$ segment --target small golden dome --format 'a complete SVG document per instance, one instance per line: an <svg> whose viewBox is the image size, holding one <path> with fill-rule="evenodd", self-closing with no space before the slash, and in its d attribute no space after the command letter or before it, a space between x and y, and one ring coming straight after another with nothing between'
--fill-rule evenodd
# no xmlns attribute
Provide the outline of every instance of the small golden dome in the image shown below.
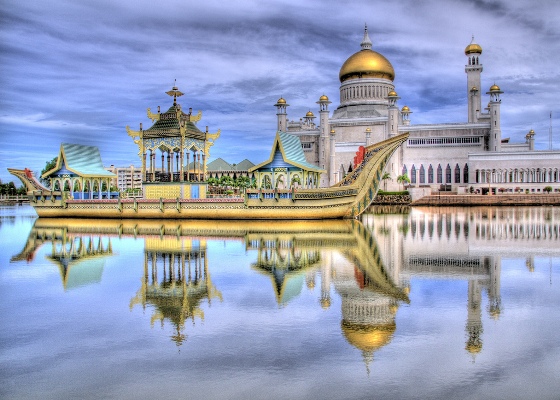
<svg viewBox="0 0 560 400"><path fill-rule="evenodd" d="M282 97L277 101L277 104L286 104L286 100Z"/></svg>
<svg viewBox="0 0 560 400"><path fill-rule="evenodd" d="M319 100L320 101L327 101L329 100L327 96L326 95L322 95Z"/></svg>
<svg viewBox="0 0 560 400"><path fill-rule="evenodd" d="M482 49L480 45L474 42L474 37L473 35L471 43L465 48L465 55L476 54L482 54Z"/></svg>
<svg viewBox="0 0 560 400"><path fill-rule="evenodd" d="M343 321L341 324L342 331L347 341L352 345L360 350L367 352L372 352L386 345L391 341L396 328L395 323L379 325L359 325L353 324Z"/></svg>
<svg viewBox="0 0 560 400"><path fill-rule="evenodd" d="M500 91L500 87L497 85L495 84L490 87L490 91Z"/></svg>
<svg viewBox="0 0 560 400"><path fill-rule="evenodd" d="M475 86L474 85L471 89L471 91L478 91L478 88Z"/></svg>
<svg viewBox="0 0 560 400"><path fill-rule="evenodd" d="M401 112L406 113L410 112L410 111L409 107L405 105L405 106L402 107Z"/></svg>
<svg viewBox="0 0 560 400"><path fill-rule="evenodd" d="M306 117L314 117L314 116L313 112L309 111L306 113Z"/></svg>
<svg viewBox="0 0 560 400"><path fill-rule="evenodd" d="M395 77L395 73L392 65L384 56L370 49L362 49L348 58L342 66L339 73L339 78L341 83L347 80L357 78L378 78L387 79L393 81Z"/></svg>
<svg viewBox="0 0 560 400"><path fill-rule="evenodd" d="M331 303L331 302L329 298L324 298L320 301L322 309L328 309L330 307Z"/></svg>
<svg viewBox="0 0 560 400"><path fill-rule="evenodd" d="M389 92L388 95L390 97L396 97L398 96L396 91L393 90Z"/></svg>

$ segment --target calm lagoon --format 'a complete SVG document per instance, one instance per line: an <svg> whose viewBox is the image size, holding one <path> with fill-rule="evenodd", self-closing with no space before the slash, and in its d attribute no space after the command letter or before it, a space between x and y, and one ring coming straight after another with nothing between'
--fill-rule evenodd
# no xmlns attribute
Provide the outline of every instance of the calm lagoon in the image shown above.
<svg viewBox="0 0 560 400"><path fill-rule="evenodd" d="M138 399L143 398L258 399L559 399L560 383L560 209L555 207L515 208L416 208L397 213L392 210L374 210L358 221L249 222L37 219L31 207L0 207L0 397L6 399Z"/></svg>

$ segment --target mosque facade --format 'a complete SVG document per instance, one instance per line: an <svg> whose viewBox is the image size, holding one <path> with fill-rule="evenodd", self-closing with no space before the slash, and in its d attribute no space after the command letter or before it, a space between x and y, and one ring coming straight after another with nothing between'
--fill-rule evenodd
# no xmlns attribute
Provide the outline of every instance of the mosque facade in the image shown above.
<svg viewBox="0 0 560 400"><path fill-rule="evenodd" d="M483 70L482 47L473 40L465 49L467 84L466 92L468 108L466 122L435 124L411 124L411 108L398 105L399 98L394 84L395 72L389 60L373 49L366 26L360 50L348 58L341 67L339 75L340 85L339 106L331 112L329 108L332 103L325 94L317 101L319 118L311 111L298 121L288 120L286 99L280 98L275 105L277 112L277 130L295 135L300 138L307 161L326 171L321 175L320 186L329 186L339 182L354 167L353 160L360 146L365 147L408 131L410 136L388 163L387 170L391 177L389 187L397 189L397 177L406 174L412 187L461 191L541 191L550 184L554 191L560 191L560 151L535 151L534 146L534 130L527 133L525 143L511 143L502 136L500 111L502 90L495 83L486 91L482 89L481 75ZM488 99L487 106L483 108L483 97Z"/></svg>

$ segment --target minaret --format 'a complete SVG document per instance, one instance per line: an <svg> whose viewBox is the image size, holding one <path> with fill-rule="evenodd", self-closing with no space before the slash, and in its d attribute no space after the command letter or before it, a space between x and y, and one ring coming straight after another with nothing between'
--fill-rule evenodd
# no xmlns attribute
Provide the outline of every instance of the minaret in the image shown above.
<svg viewBox="0 0 560 400"><path fill-rule="evenodd" d="M412 112L408 106L406 105L404 106L403 106L401 110L402 120L403 125L408 126L410 125L410 115Z"/></svg>
<svg viewBox="0 0 560 400"><path fill-rule="evenodd" d="M287 106L289 106L284 98L281 97L277 102L275 105L277 108L277 121L278 119L277 131L286 132L287 130Z"/></svg>
<svg viewBox="0 0 560 400"><path fill-rule="evenodd" d="M330 150L329 173L329 184L333 186L336 182L336 178L335 155L335 143L336 133L334 129L331 129L330 134L330 145L329 143Z"/></svg>
<svg viewBox="0 0 560 400"><path fill-rule="evenodd" d="M388 93L387 99L388 101L388 125L387 127L388 137L392 137L398 134L398 127L399 123L398 118L399 114L399 110L397 106L397 100L400 98L396 92L393 90Z"/></svg>
<svg viewBox="0 0 560 400"><path fill-rule="evenodd" d="M489 151L501 151L501 139L500 116L500 105L501 101L500 96L503 92L495 83L486 94L490 94L490 99L489 108L491 125L490 129L489 146Z"/></svg>
<svg viewBox="0 0 560 400"><path fill-rule="evenodd" d="M534 150L534 139L535 133L533 129L532 129L527 133L526 138L526 143L530 144L529 145L529 150Z"/></svg>
<svg viewBox="0 0 560 400"><path fill-rule="evenodd" d="M467 64L465 66L465 71L467 74L467 85L468 107L468 123L476 123L478 120L478 115L481 110L481 98L479 90L481 86L481 72L483 71L483 67L479 59L482 53L482 48L474 40L474 35L470 44L465 49L465 54L468 58Z"/></svg>
<svg viewBox="0 0 560 400"><path fill-rule="evenodd" d="M329 148L330 150L328 135L329 137L329 126L328 122L329 116L328 105L331 103L326 95L322 95L317 103L319 104L320 124L319 153L319 167L325 170L328 170L329 162ZM328 174L322 174L320 180L320 186L323 187L329 186L329 178Z"/></svg>

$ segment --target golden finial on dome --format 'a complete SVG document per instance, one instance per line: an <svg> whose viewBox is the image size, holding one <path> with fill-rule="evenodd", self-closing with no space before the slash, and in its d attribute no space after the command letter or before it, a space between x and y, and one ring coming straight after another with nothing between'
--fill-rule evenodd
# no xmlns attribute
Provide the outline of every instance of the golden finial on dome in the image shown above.
<svg viewBox="0 0 560 400"><path fill-rule="evenodd" d="M474 42L474 36L473 34L471 42L465 49L465 55L476 54L482 54L482 47L478 44Z"/></svg>

